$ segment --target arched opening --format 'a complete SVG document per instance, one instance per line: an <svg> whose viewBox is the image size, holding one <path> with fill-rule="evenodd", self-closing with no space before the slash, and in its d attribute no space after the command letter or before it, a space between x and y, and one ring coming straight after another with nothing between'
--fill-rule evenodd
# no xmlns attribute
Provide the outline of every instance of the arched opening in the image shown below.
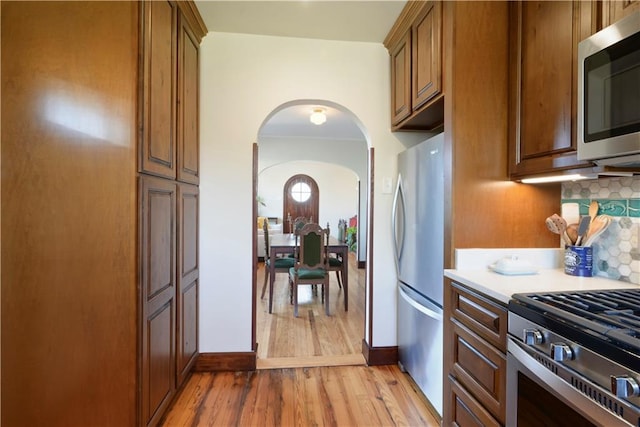
<svg viewBox="0 0 640 427"><path fill-rule="evenodd" d="M319 194L318 185L313 178L305 174L296 174L287 180L283 187L283 208L282 213L284 233L292 233L290 220L300 217L308 218L312 222L317 222L319 218Z"/></svg>
<svg viewBox="0 0 640 427"><path fill-rule="evenodd" d="M296 197L291 191L296 184L303 183L298 177L307 175L317 182L318 192L317 213L301 216L314 216L314 221L324 226L329 223L332 235L337 235L340 221L358 218L358 231L356 251L349 256L356 273L349 272L349 306L348 315L358 315L358 336L340 354L339 345L331 343L333 331L327 329L316 333L306 355L291 349L290 366L297 366L302 358L309 358L332 346L334 364L353 363L365 363L362 354L362 341L364 337L367 286L364 266L367 258L368 202L369 197L368 138L358 119L344 107L328 101L299 100L283 104L270 113L263 123L258 136L258 150L255 175L255 193L260 201L257 211L259 216L270 217L275 223L282 222L282 232L289 232L287 221L288 214L295 215L290 208ZM281 334L291 334L283 324L290 322L293 315L287 307L274 305L274 312L270 314L263 307L258 294L254 328L258 345L258 369L265 359L281 359L286 357L282 351L275 351L273 347L288 341L277 335L278 328L282 327ZM322 305L317 305L318 313L310 313L305 326L314 325L324 328L319 322L326 320L335 321L337 317L345 314L337 301L332 311L332 319L323 319ZM327 116L327 121L320 125L311 124L310 116L318 107L322 107ZM274 289L274 299L282 291L286 299L286 276L274 279L281 282ZM266 323L276 336L265 336ZM257 282L261 283L263 277L258 264ZM295 192L301 196L305 194L304 188L296 188ZM333 364L324 360L315 366ZM360 289L356 284L359 279L363 283ZM333 290L332 296L340 293ZM345 339L337 336L338 341Z"/></svg>

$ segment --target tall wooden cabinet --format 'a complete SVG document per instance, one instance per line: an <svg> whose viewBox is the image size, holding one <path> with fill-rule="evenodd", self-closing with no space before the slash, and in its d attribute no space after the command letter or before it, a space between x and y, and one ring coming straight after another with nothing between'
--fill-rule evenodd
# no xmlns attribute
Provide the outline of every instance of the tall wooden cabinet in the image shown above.
<svg viewBox="0 0 640 427"><path fill-rule="evenodd" d="M204 33L194 31L188 14L193 12L186 4L169 1L146 1L141 4L142 54L143 81L141 91L143 98L140 115L143 119L139 161L140 199L140 242L142 286L141 305L141 373L142 391L140 402L143 425L154 425L161 417L176 391L187 377L198 355L198 284L199 272L198 255L199 191L199 137L198 130L199 44Z"/></svg>
<svg viewBox="0 0 640 427"><path fill-rule="evenodd" d="M198 151L198 78L199 44L206 31L193 2L1 2L2 84L1 163L2 366L1 425L93 426L141 426L156 425L198 356Z"/></svg>

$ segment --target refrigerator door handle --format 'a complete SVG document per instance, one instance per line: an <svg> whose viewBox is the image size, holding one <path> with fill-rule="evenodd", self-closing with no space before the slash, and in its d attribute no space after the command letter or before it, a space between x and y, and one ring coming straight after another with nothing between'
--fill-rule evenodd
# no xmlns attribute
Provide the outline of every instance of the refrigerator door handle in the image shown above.
<svg viewBox="0 0 640 427"><path fill-rule="evenodd" d="M402 253L404 242L404 218L399 218L398 214L399 203L402 203L402 214L404 214L404 191L402 185L402 175L399 173L397 180L397 184L394 196L392 214L392 237L395 263L396 267L396 272L399 272L399 261ZM398 242L398 233L400 236L401 240ZM401 219L402 223L398 223L399 219ZM399 234L397 228L401 228Z"/></svg>
<svg viewBox="0 0 640 427"><path fill-rule="evenodd" d="M427 316L439 321L443 320L442 310L434 304L426 303L430 306L421 305L413 299L400 287L398 287L399 292L401 296L406 302L419 311Z"/></svg>

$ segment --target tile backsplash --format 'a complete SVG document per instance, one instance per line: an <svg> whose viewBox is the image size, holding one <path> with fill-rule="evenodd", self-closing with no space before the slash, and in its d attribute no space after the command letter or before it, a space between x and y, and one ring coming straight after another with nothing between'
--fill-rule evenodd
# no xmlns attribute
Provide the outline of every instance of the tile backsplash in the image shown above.
<svg viewBox="0 0 640 427"><path fill-rule="evenodd" d="M602 178L595 180L570 182L562 184L562 203L579 203L580 216L587 215L590 203L594 200L598 202L599 207L598 214L606 214L612 217L612 223L599 238L593 243L594 257L594 274L640 285L640 176L617 178Z"/></svg>

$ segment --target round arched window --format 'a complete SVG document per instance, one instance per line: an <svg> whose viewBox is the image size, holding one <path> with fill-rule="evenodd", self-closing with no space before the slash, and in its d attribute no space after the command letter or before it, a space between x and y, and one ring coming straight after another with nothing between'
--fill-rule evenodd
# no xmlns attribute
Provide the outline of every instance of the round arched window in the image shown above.
<svg viewBox="0 0 640 427"><path fill-rule="evenodd" d="M310 198L311 194L311 189L309 185L303 182L298 182L291 187L291 195L293 199L297 202L305 202Z"/></svg>

